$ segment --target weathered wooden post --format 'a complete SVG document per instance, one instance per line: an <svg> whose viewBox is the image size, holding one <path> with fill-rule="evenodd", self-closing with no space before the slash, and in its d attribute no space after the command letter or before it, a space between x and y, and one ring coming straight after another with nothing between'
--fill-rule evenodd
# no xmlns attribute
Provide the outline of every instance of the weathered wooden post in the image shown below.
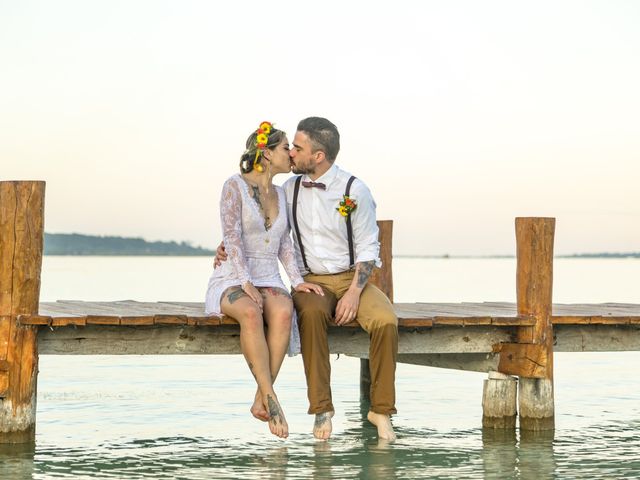
<svg viewBox="0 0 640 480"><path fill-rule="evenodd" d="M483 413L482 424L484 428L505 429L515 429L517 412L517 382L514 377L499 372L491 371L488 375L488 379L484 380L482 405Z"/></svg>
<svg viewBox="0 0 640 480"><path fill-rule="evenodd" d="M45 183L37 181L2 181L0 185L0 443L20 443L33 442L35 438L36 386L38 363L36 327L18 325L17 316L21 314L37 314L39 305L40 279L43 252Z"/></svg>
<svg viewBox="0 0 640 480"><path fill-rule="evenodd" d="M500 356L498 370L501 374L519 376L518 387L518 402L520 414L520 427L524 430L548 430L554 428L553 373L553 331L551 317L552 303L553 253L555 218L516 218L517 265L516 280L518 317L534 320L533 326L520 326L517 330L517 343L504 343L499 345ZM507 396L495 395L494 403L506 402ZM482 398L484 408L486 398ZM513 396L509 392L508 399Z"/></svg>
<svg viewBox="0 0 640 480"><path fill-rule="evenodd" d="M393 303L393 286L392 263L392 244L393 220L378 220L380 251L380 258L382 262L382 267L375 270L370 278L370 282L378 287ZM360 378L360 396L362 400L370 401L370 390L371 384L369 359L361 359Z"/></svg>
<svg viewBox="0 0 640 480"><path fill-rule="evenodd" d="M530 374L521 375L519 381L519 396L520 428L526 430L549 430L554 428L553 356L552 297L553 269L553 254L555 227L555 218L516 218L517 264L516 288L517 292L517 311L519 316L528 316L535 319L535 325L531 327L521 327L518 332L518 342L532 345L526 349L526 357L531 364Z"/></svg>
<svg viewBox="0 0 640 480"><path fill-rule="evenodd" d="M548 430L554 428L553 373L553 332L551 319L552 305L553 250L555 218L516 218L517 263L516 284L518 317L534 319L534 325L518 327L516 343L501 344L498 371L519 376L519 394L520 428L524 430Z"/></svg>

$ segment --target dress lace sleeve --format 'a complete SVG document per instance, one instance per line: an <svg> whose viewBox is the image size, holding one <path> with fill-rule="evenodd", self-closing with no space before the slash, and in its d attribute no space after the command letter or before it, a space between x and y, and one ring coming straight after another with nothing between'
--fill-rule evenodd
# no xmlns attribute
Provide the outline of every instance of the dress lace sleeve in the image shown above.
<svg viewBox="0 0 640 480"><path fill-rule="evenodd" d="M280 261L283 265L286 272L291 282L292 288L304 282L296 263L293 245L290 234L290 228L287 226L281 238L278 256Z"/></svg>
<svg viewBox="0 0 640 480"><path fill-rule="evenodd" d="M242 285L251 280L247 263L244 255L242 235L242 195L236 182L230 179L225 182L222 191L220 205L220 213L224 245L229 258L233 265L237 275Z"/></svg>

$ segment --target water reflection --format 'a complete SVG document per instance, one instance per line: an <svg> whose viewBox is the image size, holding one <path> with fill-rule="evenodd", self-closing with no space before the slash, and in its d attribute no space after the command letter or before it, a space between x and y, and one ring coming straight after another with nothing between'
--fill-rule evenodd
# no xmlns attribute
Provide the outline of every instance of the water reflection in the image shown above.
<svg viewBox="0 0 640 480"><path fill-rule="evenodd" d="M554 440L554 430L535 432L523 430L519 431L519 443L515 429L482 429L482 459L484 479L519 478L525 480L542 480L554 478L556 467L553 444Z"/></svg>
<svg viewBox="0 0 640 480"><path fill-rule="evenodd" d="M0 444L0 479L31 479L34 467L35 443L27 443L25 444Z"/></svg>
<svg viewBox="0 0 640 480"><path fill-rule="evenodd" d="M309 433L292 435L288 441L232 439L205 437L167 437L152 439L126 440L100 444L55 446L41 443L34 449L33 445L0 445L0 478L5 479L154 479L175 478L199 480L212 478L221 479L338 479L349 478L372 479L426 478L517 479L594 478L606 473L608 478L637 478L640 471L640 459L637 453L640 441L633 425L603 425L588 431L560 431L538 432L481 429L441 432L434 430L402 427L397 429L399 439L393 443L377 440L375 429L357 409L346 413L347 428L339 432L328 442L313 440Z"/></svg>
<svg viewBox="0 0 640 480"><path fill-rule="evenodd" d="M518 453L520 478L527 480L543 480L555 478L556 464L554 449L554 430L540 431L539 432L533 431L519 430L520 438Z"/></svg>

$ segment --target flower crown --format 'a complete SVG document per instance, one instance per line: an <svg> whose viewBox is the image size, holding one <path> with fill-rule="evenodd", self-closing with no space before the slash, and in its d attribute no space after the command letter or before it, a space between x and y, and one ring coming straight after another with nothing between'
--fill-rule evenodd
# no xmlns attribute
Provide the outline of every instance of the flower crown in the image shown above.
<svg viewBox="0 0 640 480"><path fill-rule="evenodd" d="M272 127L272 123L264 121L260 125L256 132L256 138L255 143L256 153L253 164L253 168L260 172L264 171L264 167L258 162L261 155L267 147L269 134L271 133Z"/></svg>

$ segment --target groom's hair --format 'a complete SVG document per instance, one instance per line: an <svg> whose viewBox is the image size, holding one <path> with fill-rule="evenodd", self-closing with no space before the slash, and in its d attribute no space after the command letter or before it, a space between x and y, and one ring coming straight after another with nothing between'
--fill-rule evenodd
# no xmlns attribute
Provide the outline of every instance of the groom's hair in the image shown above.
<svg viewBox="0 0 640 480"><path fill-rule="evenodd" d="M313 151L315 152L320 150L324 152L327 159L330 163L334 162L340 149L340 136L337 127L326 118L318 117L309 117L300 121L297 127L297 130L305 133L310 139Z"/></svg>

